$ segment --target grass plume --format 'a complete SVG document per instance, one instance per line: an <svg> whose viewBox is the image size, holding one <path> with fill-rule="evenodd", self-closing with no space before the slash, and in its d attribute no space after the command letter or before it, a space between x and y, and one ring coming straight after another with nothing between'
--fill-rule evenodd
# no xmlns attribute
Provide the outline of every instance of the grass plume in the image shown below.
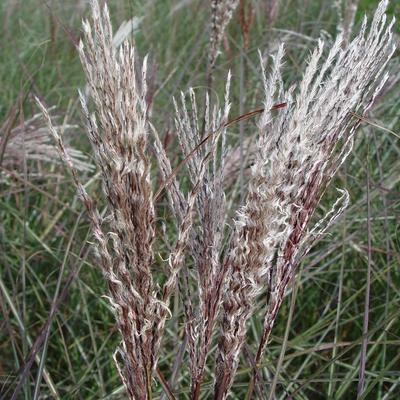
<svg viewBox="0 0 400 400"><path fill-rule="evenodd" d="M231 229L227 229L228 213L224 181L228 154L227 131L229 127L231 73L227 74L224 103L221 108L214 106L209 96L205 97L204 110L200 110L194 89L172 101L175 111L175 130L182 154L189 189L185 192L149 116L147 58L140 62L132 45L126 40L118 50L113 45L113 34L107 5L101 10L97 0L91 0L92 19L83 23L83 38L78 50L90 92L90 100L79 94L87 132L101 177L108 213L103 220L82 184L57 128L53 125L46 107L38 102L64 162L71 171L80 196L87 210L97 244L98 262L109 290L108 296L121 337L121 344L113 356L129 399L151 399L154 373L157 365L171 298L177 288L183 305L191 382L190 399L199 400L211 345L216 337L218 341L215 370L214 400L226 399L232 386L246 339L248 322L260 298L266 299L261 336L256 354L249 397L256 382L257 367L263 356L287 288L304 256L349 205L349 194L342 188L328 213L312 227L311 222L322 196L341 165L351 152L356 131L360 121L353 114L366 115L388 79L387 65L395 49L392 36L393 21L387 24L385 12L389 1L381 1L369 29L365 18L358 35L344 47L341 33L324 56L325 42L319 40L298 83L286 89L282 74L285 52L282 44L273 57L271 70L267 73L262 59L264 105L256 128L257 144L248 178L247 196L237 209ZM154 153L170 206L177 235L170 248L163 285L155 284L155 255L158 251L156 232L156 203L153 191L152 159L150 155L150 137L155 141ZM213 69L222 35L239 1L213 1L212 37L208 58L208 67Z"/></svg>

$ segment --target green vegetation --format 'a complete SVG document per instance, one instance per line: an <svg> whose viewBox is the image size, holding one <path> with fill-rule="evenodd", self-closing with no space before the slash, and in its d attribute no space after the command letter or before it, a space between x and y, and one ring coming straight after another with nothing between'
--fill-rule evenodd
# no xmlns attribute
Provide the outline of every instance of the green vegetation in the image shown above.
<svg viewBox="0 0 400 400"><path fill-rule="evenodd" d="M262 363L265 387L274 382L276 399L356 399L359 374L366 289L370 290L368 341L364 393L359 399L397 400L400 392L400 195L400 137L399 54L397 50L390 64L391 86L377 102L359 128L353 152L339 171L317 210L316 220L327 212L337 197L335 187L348 189L351 203L343 215L314 247L303 262L281 309ZM44 339L25 380L18 399L124 399L123 388L111 356L121 340L106 298L107 289L90 245L93 240L84 208L76 196L71 176L59 162L31 161L22 157L14 162L0 163L0 397L9 400L20 379L24 362L30 358L32 345L40 336ZM84 129L77 93L86 84L75 46L81 35L81 19L90 15L86 1L3 0L0 5L0 144L9 126L16 127L39 112L33 97L38 96L47 106L56 106L57 123L76 126L65 133L71 146L84 152L90 161L92 154ZM108 0L114 28L134 16L143 17L138 29L130 35L140 57L149 52L150 91L153 95L152 119L162 137L174 132L172 97L192 86L200 93L205 92L208 39L209 9L206 1ZM216 65L212 99L222 104L226 74L229 69L233 72L231 93L232 117L261 106L263 96L257 52L275 53L280 43L285 42L286 56L283 72L286 84L301 78L303 67L321 32L328 42L335 37L339 17L330 0L281 0L276 18L268 23L265 1L244 1L255 10L246 47L236 13L228 27ZM158 371L168 380L184 336L183 311L178 296L173 296L171 307L174 317L167 322ZM262 310L249 321L250 339L245 346L233 388L232 399L244 399L251 373L250 355L256 352L262 325ZM98 176L92 171L81 171L81 178L100 209L104 208ZM255 128L255 119L250 119L229 129L228 141L233 144L243 140L241 129L249 136ZM361 0L354 25L357 33L363 13L371 15L379 1ZM175 391L176 399L189 399L190 376L181 375ZM206 368L202 399L212 398L213 378ZM231 188L234 198L243 194L245 180L238 178ZM157 215L160 228L168 209L161 198ZM158 379L154 386L154 398L161 398L162 386ZM388 14L399 15L400 7L393 0ZM181 156L174 142L169 149L177 161ZM49 321L51 326L47 337L41 330ZM175 226L165 227L168 236L175 234ZM216 342L209 353L216 353ZM160 182L154 181L155 192ZM394 30L400 32L398 21ZM370 282L366 279L370 268Z"/></svg>

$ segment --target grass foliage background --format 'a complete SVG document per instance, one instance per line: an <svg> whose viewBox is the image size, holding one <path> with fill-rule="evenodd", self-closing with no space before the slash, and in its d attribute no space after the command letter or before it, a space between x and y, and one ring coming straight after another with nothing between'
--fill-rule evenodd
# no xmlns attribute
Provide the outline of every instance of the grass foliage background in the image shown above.
<svg viewBox="0 0 400 400"><path fill-rule="evenodd" d="M276 399L355 399L357 392L369 250L372 254L368 352L365 399L397 399L400 392L400 246L400 141L393 134L368 124L362 124L354 150L323 199L319 213L326 212L336 195L334 187L345 187L350 193L351 203L344 216L316 246L303 263L293 288L282 307L264 361L271 379L277 374ZM23 168L0 183L0 398L10 398L22 364L49 315L54 298L61 293L64 297L56 312L42 357L44 371L55 384L56 396L44 379L40 384L40 398L79 399L117 399L122 388L111 356L119 340L107 301L100 296L107 291L90 250L89 226L68 174L61 166L39 163L24 163ZM33 94L55 106L65 122L77 124L71 139L76 147L90 153L77 101L77 89L83 87L84 77L73 41L80 36L81 18L89 13L86 1L3 0L0 5L1 34L0 49L0 127L15 103L21 108L16 124L39 112L33 100ZM150 53L154 91L153 120L162 134L173 129L171 97L190 86L204 86L207 55L207 32L209 12L206 1L109 0L114 27L133 16L144 17L133 39L141 56ZM268 26L262 2L252 1L256 11L250 31L249 48L244 50L238 20L234 17L228 29L225 48L217 61L214 100L222 100L224 79L229 68L233 71L232 115L259 107L261 95L257 48L274 52L281 41L285 42L287 55L284 70L286 82L298 80L308 55L321 31L328 40L336 34L337 15L329 0L282 0L274 26ZM184 332L178 321L183 309L175 297L172 307L174 318L167 324L160 369L166 373L172 369ZM369 118L379 125L400 133L400 100L398 83L374 108ZM249 371L245 350L234 386L234 399L244 399ZM37 380L38 363L33 363L20 399L32 399ZM364 13L371 14L378 1L362 0L359 5L356 27ZM189 376L178 384L177 398L188 399ZM101 189L91 173L83 178L93 196ZM261 319L251 319L250 336L257 338L261 329ZM232 141L240 141L239 126L228 132ZM254 121L247 121L244 126L246 135L251 135ZM390 13L399 14L400 6L393 0ZM392 64L399 75L399 51ZM211 390L212 376L203 385ZM235 190L240 194L241 184L239 180ZM162 221L166 216L159 212L157 216ZM277 363L282 350L282 363Z"/></svg>

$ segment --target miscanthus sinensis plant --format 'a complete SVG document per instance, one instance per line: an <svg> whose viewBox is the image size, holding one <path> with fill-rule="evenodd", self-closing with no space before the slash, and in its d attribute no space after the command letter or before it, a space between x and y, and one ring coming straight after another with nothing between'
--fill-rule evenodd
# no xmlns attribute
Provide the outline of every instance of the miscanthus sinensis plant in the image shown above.
<svg viewBox="0 0 400 400"><path fill-rule="evenodd" d="M272 65L267 69L262 60L264 103L257 127L257 145L248 181L247 194L232 221L228 221L224 185L226 161L229 156L226 132L231 125L229 92L231 75L227 76L224 104L221 109L214 106L206 95L204 111L200 112L195 94L192 89L173 102L176 112L176 134L182 150L182 162L174 168L151 121L147 93L147 57L140 65L133 46L127 41L117 51L113 45L113 34L107 7L100 11L97 0L92 0L92 22L84 21L84 37L79 47L79 53L90 91L90 104L81 92L80 99L108 207L108 215L103 219L80 181L58 131L53 125L46 109L39 103L65 163L70 168L80 196L88 212L97 246L98 263L108 287L108 296L121 337L121 346L115 351L114 359L129 399L150 399L166 321L171 315L168 303L177 289L184 309L189 371L192 380L191 399L199 399L206 365L215 365L214 399L226 399L232 385L246 338L248 322L261 295L266 302L262 333L253 366L253 384L257 385L257 364L261 361L286 290L300 262L313 244L339 216L350 202L346 190L338 189L338 198L324 217L312 226L310 222L324 192L340 166L351 152L356 131L360 121L356 116L367 112L387 81L386 66L394 51L392 32L393 21L387 24L385 12L389 1L381 1L369 28L365 18L357 36L344 47L341 34L328 50L322 39L311 54L300 82L287 89L281 75L284 53L283 44L272 58ZM169 245L170 253L166 263L166 275L159 285L159 269L155 272L155 255L158 251L156 216L157 199L168 196L176 234ZM162 181L161 187L153 189L152 158L154 154ZM177 169L186 170L190 189L184 189ZM219 342L216 357L209 360L209 351L214 339ZM230 2L226 13L229 18L238 2ZM172 389L163 381L164 389L172 399ZM216 51L219 35L211 44L212 51ZM277 103L283 106L275 112Z"/></svg>

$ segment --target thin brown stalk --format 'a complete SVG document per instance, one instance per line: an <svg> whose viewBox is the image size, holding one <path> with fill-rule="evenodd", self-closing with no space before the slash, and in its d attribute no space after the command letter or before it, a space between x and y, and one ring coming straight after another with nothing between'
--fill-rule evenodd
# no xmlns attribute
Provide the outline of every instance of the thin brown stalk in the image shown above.
<svg viewBox="0 0 400 400"><path fill-rule="evenodd" d="M363 320L362 341L359 376L357 388L357 398L361 397L365 388L365 376L367 357L368 335L369 313L371 282L372 262L372 235L371 216L370 193L370 182L369 163L367 159L367 174L366 178L367 196L367 226L368 248L367 278L365 295L364 314Z"/></svg>

